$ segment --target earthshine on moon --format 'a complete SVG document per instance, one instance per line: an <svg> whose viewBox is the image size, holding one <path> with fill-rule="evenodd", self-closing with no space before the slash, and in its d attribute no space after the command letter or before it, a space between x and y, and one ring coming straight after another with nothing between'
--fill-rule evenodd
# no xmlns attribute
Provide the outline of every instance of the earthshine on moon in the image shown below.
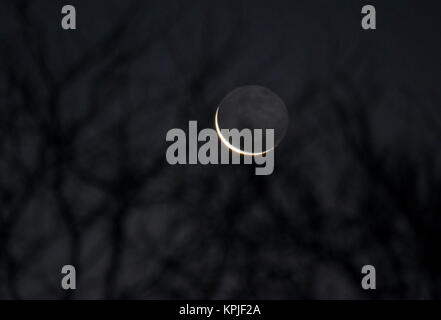
<svg viewBox="0 0 441 320"><path fill-rule="evenodd" d="M250 86L239 87L228 94L221 102L216 111L215 118L215 125L217 133L222 143L234 152L249 156L257 156L268 152L275 148L281 141L286 133L288 125L288 113L285 105L279 96L270 90L264 87L255 85L248 85ZM254 129L274 129L274 147L260 152L255 152L246 149L240 145L235 145L227 140L221 133L221 129L237 129L240 131L243 129L249 129L253 132Z"/></svg>

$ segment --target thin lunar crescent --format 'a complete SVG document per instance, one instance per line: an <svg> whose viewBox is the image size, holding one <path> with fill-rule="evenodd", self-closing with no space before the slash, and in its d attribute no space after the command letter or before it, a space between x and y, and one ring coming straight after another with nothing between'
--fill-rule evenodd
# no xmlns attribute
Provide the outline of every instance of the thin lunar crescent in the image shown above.
<svg viewBox="0 0 441 320"><path fill-rule="evenodd" d="M274 149L274 147L264 151L256 153L246 152L232 145L222 134L218 124L218 116L219 106L216 111L215 118L215 123L216 131L220 139L224 145L233 151L240 154L248 156L256 156L265 154L270 151Z"/></svg>

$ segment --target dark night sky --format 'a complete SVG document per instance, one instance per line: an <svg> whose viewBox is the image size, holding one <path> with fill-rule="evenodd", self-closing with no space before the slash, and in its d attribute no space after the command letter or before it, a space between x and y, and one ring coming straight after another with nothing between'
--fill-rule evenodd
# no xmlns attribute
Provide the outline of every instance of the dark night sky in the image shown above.
<svg viewBox="0 0 441 320"><path fill-rule="evenodd" d="M0 298L127 298L142 299L179 298L360 299L441 298L441 94L440 1L302 1L81 1L2 1L0 5ZM289 111L289 130L275 153L275 170L271 176L255 176L252 165L171 166L165 160L167 130L188 127L189 120L197 120L199 128L213 127L213 115L219 103L233 88L253 84L266 86L280 96ZM77 291L65 292L60 286L62 265L73 264L77 269ZM377 291L361 290L361 266L372 263L377 269ZM73 4L77 11L77 31L65 31L60 27L62 5ZM373 4L377 10L377 31L361 30L362 5Z"/></svg>

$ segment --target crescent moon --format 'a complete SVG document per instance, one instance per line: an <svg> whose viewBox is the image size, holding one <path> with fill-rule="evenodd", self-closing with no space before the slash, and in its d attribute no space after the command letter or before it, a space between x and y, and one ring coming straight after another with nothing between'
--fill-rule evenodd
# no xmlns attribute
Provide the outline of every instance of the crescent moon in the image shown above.
<svg viewBox="0 0 441 320"><path fill-rule="evenodd" d="M249 156L254 156L263 155L274 149L274 147L271 148L262 152L255 153L251 152L247 152L240 149L232 145L221 133L221 131L218 124L218 116L219 106L216 111L215 118L215 125L216 131L220 139L225 146L230 149L234 152L244 155Z"/></svg>

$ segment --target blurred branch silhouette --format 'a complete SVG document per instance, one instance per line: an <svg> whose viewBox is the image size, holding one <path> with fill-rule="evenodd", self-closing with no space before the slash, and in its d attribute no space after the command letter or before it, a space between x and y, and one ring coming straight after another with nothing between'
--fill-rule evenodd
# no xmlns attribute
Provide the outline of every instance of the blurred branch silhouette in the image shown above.
<svg viewBox="0 0 441 320"><path fill-rule="evenodd" d="M392 298L440 298L441 288L439 245L441 241L440 158L441 116L438 103L424 100L409 87L385 82L386 76L374 67L379 62L366 53L364 44L350 46L338 60L340 47L329 40L324 56L314 56L317 69L294 57L290 35L276 14L263 8L262 13L246 2L227 1L221 5L197 1L190 4L134 1L128 3L110 2L108 9L78 1L79 12L100 12L95 21L79 20L80 30L65 33L59 26L60 16L48 16L48 12L59 12L57 5L34 1L6 1L1 8L5 17L0 38L0 298ZM168 129L187 126L189 120L198 120L200 127L211 127L216 104L232 89L252 82L279 88L291 115L291 128L276 153L276 170L271 177L259 177L247 166L169 166L165 161L165 136ZM359 290L360 270L364 264L374 264L382 275L381 289L369 297ZM76 265L79 290L64 292L60 287L60 269L65 264Z"/></svg>

